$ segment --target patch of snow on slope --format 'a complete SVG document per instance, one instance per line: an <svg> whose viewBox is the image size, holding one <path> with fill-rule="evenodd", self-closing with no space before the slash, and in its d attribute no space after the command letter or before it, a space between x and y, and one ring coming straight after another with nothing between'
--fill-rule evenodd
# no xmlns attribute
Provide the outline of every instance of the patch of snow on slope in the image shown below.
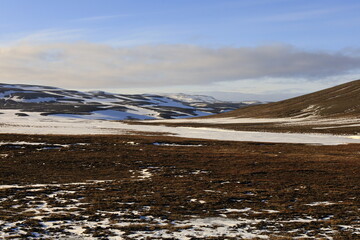
<svg viewBox="0 0 360 240"><path fill-rule="evenodd" d="M3 104L6 108L19 109L25 111L40 111L44 108L45 114L66 114L71 113L76 115L65 115L69 117L73 116L77 117L77 113L90 116L95 116L91 111L98 111L104 109L110 109L118 111L124 111L125 105L130 106L128 112L141 115L145 115L159 119L165 118L169 119L173 118L203 116L220 112L234 110L244 105L220 101L208 96L188 95L183 94L181 98L185 101L165 96L150 94L122 94L99 91L85 92L43 86L0 84L0 98L4 100ZM139 119L150 119L146 117L130 116ZM20 104L11 105L12 101L15 101ZM108 120L115 120L111 116ZM100 119L104 119L101 115ZM211 104L216 102L218 104Z"/></svg>
<svg viewBox="0 0 360 240"><path fill-rule="evenodd" d="M257 104L261 102L258 101L242 101L242 103L251 105L252 104Z"/></svg>
<svg viewBox="0 0 360 240"><path fill-rule="evenodd" d="M138 118L141 119L156 119L156 118L159 114L158 112L150 109L148 109L144 107L139 107L131 105L122 105L127 108L128 108L127 113L130 113L136 115L144 115L143 118ZM147 116L149 117L146 117Z"/></svg>
<svg viewBox="0 0 360 240"><path fill-rule="evenodd" d="M183 103L170 98L164 97L160 98L157 98L149 99L149 102L158 106L172 107L183 108L189 109L193 109L195 108L187 105L184 105Z"/></svg>
<svg viewBox="0 0 360 240"><path fill-rule="evenodd" d="M57 101L57 99L53 97L41 97L30 99L21 98L17 97L14 97L10 99L16 101L20 102L35 103L49 102L53 102Z"/></svg>
<svg viewBox="0 0 360 240"><path fill-rule="evenodd" d="M175 119L188 119L192 117L196 117L194 116L198 117L211 115L211 113L200 111L194 111L194 115L190 115L190 114L188 115L174 116L172 120ZM185 113L181 113L179 114L183 114Z"/></svg>
<svg viewBox="0 0 360 240"><path fill-rule="evenodd" d="M167 97L181 101L191 103L200 102L215 103L224 102L210 96L202 95L191 95L180 93L176 94L165 94Z"/></svg>

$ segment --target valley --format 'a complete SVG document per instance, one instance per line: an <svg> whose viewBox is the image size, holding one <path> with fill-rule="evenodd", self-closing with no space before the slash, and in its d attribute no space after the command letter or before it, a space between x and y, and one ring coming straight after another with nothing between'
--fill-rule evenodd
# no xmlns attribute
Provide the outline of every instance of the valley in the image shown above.
<svg viewBox="0 0 360 240"><path fill-rule="evenodd" d="M3 100L0 118L0 236L4 239L272 239L360 239L360 160L359 118L356 114L357 104L353 105L351 115L321 113L324 101L314 101L289 114L259 117L251 114L273 108L274 103L251 106L218 115L183 119L128 119L129 111L123 111L121 116L127 116L127 121L118 121L119 111L112 107L105 111L117 111L115 119L96 111L69 113L55 113L53 109L57 102L37 103L38 111L28 107L28 97L15 101L16 95L12 95L12 100ZM183 104L190 108L190 103L162 99L156 107L168 109L168 104ZM294 103L294 98L281 103L285 110ZM346 88L352 90L358 87L358 80ZM73 107L79 105L59 102L59 104ZM328 99L320 92L312 95ZM348 105L343 105L342 112L347 112ZM82 102L80 107L95 104Z"/></svg>
<svg viewBox="0 0 360 240"><path fill-rule="evenodd" d="M0 240L360 240L360 60L359 1L209 0L198 1L174 0L0 0Z"/></svg>

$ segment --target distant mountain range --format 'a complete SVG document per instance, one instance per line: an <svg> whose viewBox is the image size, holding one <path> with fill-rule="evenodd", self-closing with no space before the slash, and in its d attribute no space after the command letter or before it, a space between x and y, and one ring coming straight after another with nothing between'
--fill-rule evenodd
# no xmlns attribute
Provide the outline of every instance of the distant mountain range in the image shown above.
<svg viewBox="0 0 360 240"><path fill-rule="evenodd" d="M221 113L260 103L256 101L246 102L233 102L221 101L209 96L199 95L175 94L160 95L146 94L119 94L100 91L83 92L46 86L15 84L0 84L0 111L15 110L15 116L26 116L30 113L38 112L42 115L53 115L63 117L69 117L89 119L123 120L134 119L166 119L195 117Z"/></svg>

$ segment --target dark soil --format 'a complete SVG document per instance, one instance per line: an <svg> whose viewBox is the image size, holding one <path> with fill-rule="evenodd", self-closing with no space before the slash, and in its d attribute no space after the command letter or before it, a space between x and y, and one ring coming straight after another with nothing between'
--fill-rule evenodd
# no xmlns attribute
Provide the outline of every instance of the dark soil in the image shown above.
<svg viewBox="0 0 360 240"><path fill-rule="evenodd" d="M0 189L0 200L12 195L13 199L0 202L0 221L10 222L23 221L22 229L30 234L34 232L45 234L39 222L32 218L31 212L20 214L19 209L26 209L26 204L21 205L22 199L29 194L53 205L61 206L76 199L86 204L79 215L75 215L68 209L68 214L53 214L44 219L50 221L66 221L78 218L85 218L94 220L104 218L98 211L140 210L148 206L147 214L159 218L171 221L188 219L192 216L203 217L218 217L221 209L239 209L250 208L255 212L247 214L247 218L283 221L309 216L319 220L307 223L291 222L277 226L277 235L294 237L290 230L299 229L303 232L312 233L315 239L321 228L329 227L338 231L332 235L337 239L358 239L359 235L339 226L343 225L358 226L360 221L360 145L320 146L289 144L207 141L160 136L51 136L0 135L0 141L5 142L27 141L32 142L43 142L50 146L54 144L68 144L70 147L54 148L43 148L38 146L9 144L0 146L0 185L16 184L20 185L86 182L88 180L112 180L107 182L86 186L69 195L62 197L68 199L64 202L50 201L47 195L58 187L45 188L40 192L24 191L20 188ZM149 226L141 223L119 229L128 233L135 231L157 231L161 228L176 231L169 226ZM108 229L88 228L87 233L104 240L110 233ZM147 169L153 175L148 179L134 181L143 169ZM337 204L317 206L305 205L326 200ZM269 228L269 234L275 229L270 229L266 222L261 222L256 225L256 229ZM243 217L244 213L227 213L230 218ZM264 213L264 209L279 211L271 215ZM113 221L117 221L117 215L107 214ZM199 199L205 203L199 203L190 199ZM60 226L52 231L63 231Z"/></svg>

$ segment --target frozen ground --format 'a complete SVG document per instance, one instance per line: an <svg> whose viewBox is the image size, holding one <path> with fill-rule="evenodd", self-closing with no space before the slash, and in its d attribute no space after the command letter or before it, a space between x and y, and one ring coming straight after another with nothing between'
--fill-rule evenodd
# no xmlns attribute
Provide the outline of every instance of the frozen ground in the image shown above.
<svg viewBox="0 0 360 240"><path fill-rule="evenodd" d="M130 202L117 203L123 207L107 210L93 210L94 202L88 202L88 198L84 198L85 192L91 189L98 191L107 191L111 181L88 181L83 183L61 184L9 185L0 185L0 192L3 192L0 202L3 206L10 206L9 214L17 212L18 220L10 222L6 221L0 221L0 238L31 239L45 238L78 239L121 239L144 239L148 237L152 239L186 239L224 237L231 239L270 239L270 236L282 236L284 227L296 239L306 238L311 239L334 239L331 237L339 231L346 231L355 236L360 236L360 225L329 225L332 215L320 219L314 216L306 215L289 218L284 212L281 216L279 211L270 209L254 210L250 208L236 209L217 209L217 216L211 217L188 216L188 220L176 220L164 219L150 214L151 206L145 206L135 210L130 207L136 203ZM344 204L340 202L315 202L304 206L322 209L326 206ZM152 175L148 172L145 168L140 175L132 181L142 181L151 180ZM194 205L207 203L198 199L189 199ZM320 229L312 230L305 226L311 226L311 224L324 226Z"/></svg>
<svg viewBox="0 0 360 240"><path fill-rule="evenodd" d="M319 126L319 128L324 128L339 127L356 126L360 126L360 118L334 118L320 119L316 117L308 117L300 118L302 117L286 118L239 118L229 117L227 118L210 118L200 119L194 118L182 119L160 120L154 120L151 122L158 123L186 123L209 124L248 124L269 123L282 124L291 126L302 125L312 125ZM334 126L327 126L332 125Z"/></svg>
<svg viewBox="0 0 360 240"><path fill-rule="evenodd" d="M360 236L359 197L360 166L358 161L359 145L330 146L315 146L275 144L261 144L182 139L160 136L143 137L134 135L124 136L38 136L4 135L0 145L1 162L0 175L0 239L180 239L271 239L285 237L289 239L356 239Z"/></svg>
<svg viewBox="0 0 360 240"><path fill-rule="evenodd" d="M210 139L214 140L237 141L268 142L295 143L333 145L353 143L360 143L359 136L344 136L325 134L310 134L288 133L255 132L245 131L240 131L211 128L175 127L143 125L131 125L121 122L100 120L82 119L78 119L55 116L43 116L38 113L26 113L30 116L25 117L15 116L16 110L2 110L3 114L0 115L0 133L35 134L55 134L72 135L95 134L133 134L141 132L147 134L159 133L169 135L188 138ZM288 124L295 122L303 125L303 121L298 123L299 119L222 119L194 120L171 120L175 122L185 121L218 122L255 122L276 121ZM354 124L354 120L350 123L343 120L343 124Z"/></svg>

